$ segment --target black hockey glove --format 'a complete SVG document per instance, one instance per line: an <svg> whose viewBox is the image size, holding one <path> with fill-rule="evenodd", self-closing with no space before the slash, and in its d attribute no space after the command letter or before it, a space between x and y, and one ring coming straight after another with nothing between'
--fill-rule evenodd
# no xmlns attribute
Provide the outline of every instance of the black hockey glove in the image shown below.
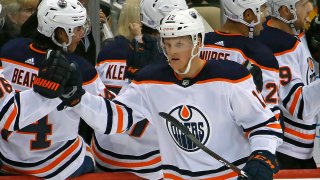
<svg viewBox="0 0 320 180"><path fill-rule="evenodd" d="M313 58L315 58L316 61L319 62L320 56L320 21L319 16L316 16L311 22L309 29L306 32L306 37L308 46Z"/></svg>
<svg viewBox="0 0 320 180"><path fill-rule="evenodd" d="M60 51L56 51L50 50L47 53L46 59L41 62L39 69L38 76L34 79L33 84L33 90L43 96L50 99L59 97L62 93L67 80L70 76L71 72L71 66L69 62Z"/></svg>
<svg viewBox="0 0 320 180"><path fill-rule="evenodd" d="M262 73L261 69L257 66L253 64L249 61L248 60L244 62L243 66L247 68L250 73L253 77L254 82L256 86L258 92L261 92L263 88L263 80Z"/></svg>
<svg viewBox="0 0 320 180"><path fill-rule="evenodd" d="M250 177L246 178L249 180L272 180L273 178L273 174L277 173L279 170L279 165L276 159L275 155L274 155L268 151L262 150L258 151L254 151L250 156L246 164L242 170ZM238 180L243 180L243 178L239 177L238 176Z"/></svg>
<svg viewBox="0 0 320 180"><path fill-rule="evenodd" d="M72 63L71 66L72 68L70 77L67 82L65 86L64 90L60 98L63 102L56 108L59 110L63 110L66 106L71 107L72 107L78 104L81 100L82 95L86 94L85 93L85 91L82 87L82 76L80 70L75 63Z"/></svg>

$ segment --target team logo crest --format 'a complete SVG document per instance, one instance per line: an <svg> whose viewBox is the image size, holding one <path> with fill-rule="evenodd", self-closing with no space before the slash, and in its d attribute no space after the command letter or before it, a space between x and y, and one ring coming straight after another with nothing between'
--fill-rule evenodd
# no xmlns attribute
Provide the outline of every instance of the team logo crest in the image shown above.
<svg viewBox="0 0 320 180"><path fill-rule="evenodd" d="M193 11L191 11L190 14L192 18L197 19L197 14Z"/></svg>
<svg viewBox="0 0 320 180"><path fill-rule="evenodd" d="M307 79L308 84L316 80L316 75L314 65L313 60L310 56L307 60L308 64Z"/></svg>
<svg viewBox="0 0 320 180"><path fill-rule="evenodd" d="M194 107L189 105L182 105L173 109L169 114L174 117L190 130L190 131L199 141L205 145L209 139L210 129L209 123L207 119L201 111ZM179 148L183 149L185 151L190 152L194 152L200 149L186 137L185 134L178 129L168 121L167 120L166 125L168 130L172 138Z"/></svg>
<svg viewBox="0 0 320 180"><path fill-rule="evenodd" d="M58 0L58 2L57 3L60 8L65 8L67 6L67 2L64 0Z"/></svg>

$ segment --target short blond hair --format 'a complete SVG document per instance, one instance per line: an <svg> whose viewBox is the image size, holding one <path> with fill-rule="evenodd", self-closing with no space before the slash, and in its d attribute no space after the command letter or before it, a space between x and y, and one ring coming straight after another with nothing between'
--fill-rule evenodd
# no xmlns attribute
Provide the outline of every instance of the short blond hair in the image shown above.
<svg viewBox="0 0 320 180"><path fill-rule="evenodd" d="M117 34L120 35L121 35L131 40L134 38L129 29L129 24L132 23L141 23L140 20L140 0L126 0L121 11L118 22L118 27Z"/></svg>

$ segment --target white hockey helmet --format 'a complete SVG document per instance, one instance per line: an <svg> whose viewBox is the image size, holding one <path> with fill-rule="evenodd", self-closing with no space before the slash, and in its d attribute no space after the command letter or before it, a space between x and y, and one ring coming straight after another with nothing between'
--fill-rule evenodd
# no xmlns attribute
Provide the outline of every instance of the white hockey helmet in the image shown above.
<svg viewBox="0 0 320 180"><path fill-rule="evenodd" d="M257 22L253 23L253 27L254 26L260 23L260 18L261 12L260 8L263 4L267 3L267 0L222 0L223 4L224 12L227 18L233 21L239 22L244 24L248 26L251 24L245 21L243 16L244 12L248 9L251 9L256 16L257 16L258 20Z"/></svg>
<svg viewBox="0 0 320 180"><path fill-rule="evenodd" d="M296 3L300 0L268 0L269 5L271 8L271 16L281 20L286 23L292 23L296 21L297 20L296 7L295 8ZM281 17L280 14L279 10L281 6L286 6L294 16L294 18L290 20L287 20Z"/></svg>
<svg viewBox="0 0 320 180"><path fill-rule="evenodd" d="M77 0L42 0L38 7L38 11L37 15L38 21L38 26L37 30L42 34L48 37L51 37L54 43L61 47L65 48L70 45L72 37L74 34L74 29L77 27L82 26L84 27L87 21L87 14L86 10L81 3ZM57 42L54 36L54 32L57 27L63 28L67 34L69 38L69 42L66 44L61 44Z"/></svg>
<svg viewBox="0 0 320 180"><path fill-rule="evenodd" d="M188 7L185 1L186 0L141 0L140 5L140 14L141 22L145 25L151 28L156 29L156 27L160 24L160 20L170 12L175 9L188 9Z"/></svg>
<svg viewBox="0 0 320 180"><path fill-rule="evenodd" d="M200 45L202 48L204 41L205 28L203 24L203 20L201 16L194 8L189 8L191 9L181 10L176 9L171 12L160 21L160 26L159 24L158 30L160 34L161 42L161 44L164 54L168 57L163 44L163 38L170 38L175 37L186 36L190 35L192 39L193 47L191 54L191 57L187 66L186 70L183 72L177 72L176 70L176 73L181 74L186 74L189 72L191 65L191 61L198 55L200 51L196 53L194 53L197 45L198 43L198 35L201 34L202 41Z"/></svg>

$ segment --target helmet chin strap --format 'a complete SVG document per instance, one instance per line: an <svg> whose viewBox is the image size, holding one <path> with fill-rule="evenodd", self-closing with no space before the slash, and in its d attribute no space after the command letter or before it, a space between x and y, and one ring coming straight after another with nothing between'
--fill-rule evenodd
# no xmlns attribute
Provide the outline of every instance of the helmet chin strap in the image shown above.
<svg viewBox="0 0 320 180"><path fill-rule="evenodd" d="M294 23L297 19L297 16L295 11L291 9L290 11L294 16L295 17L291 20L287 20L280 16L281 15L274 17L280 20L285 23L289 24L289 25L293 32L295 36L298 36L299 33L294 26L293 22Z"/></svg>
<svg viewBox="0 0 320 180"><path fill-rule="evenodd" d="M190 58L186 68L184 71L185 72L180 72L177 70L173 69L176 73L180 75L184 75L188 73L190 70L193 59L198 55L200 51L198 51L195 55L194 53L195 47L196 49L196 44L195 44L192 50L191 54L191 58ZM170 62L169 63L170 65Z"/></svg>
<svg viewBox="0 0 320 180"><path fill-rule="evenodd" d="M255 25L253 20L248 27L249 29L249 36L247 37L252 38L253 38L254 34L254 27Z"/></svg>
<svg viewBox="0 0 320 180"><path fill-rule="evenodd" d="M57 41L54 36L54 33L52 36L52 41L57 45L61 47L62 47L62 48L64 52L68 52L67 47L71 44L72 40L72 37L70 36L68 36L68 43L63 42L62 44Z"/></svg>

